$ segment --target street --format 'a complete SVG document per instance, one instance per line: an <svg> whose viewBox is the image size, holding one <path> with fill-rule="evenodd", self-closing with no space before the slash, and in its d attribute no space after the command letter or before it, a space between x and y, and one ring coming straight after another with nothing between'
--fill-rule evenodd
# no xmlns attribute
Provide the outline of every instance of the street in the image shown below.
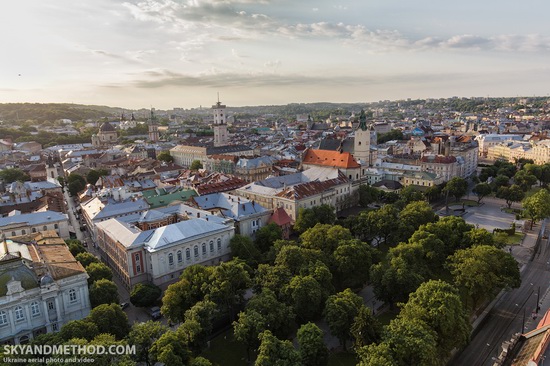
<svg viewBox="0 0 550 366"><path fill-rule="evenodd" d="M546 296L549 289L548 276L549 272L550 252L548 239L543 239L539 251L535 256L532 262L527 262L521 276L522 280L521 287L505 293L497 302L466 348L449 364L455 366L476 366L492 365L494 360L501 351L502 342L510 340L513 334L522 331L522 324L524 324L523 334L535 328L541 316L550 307L550 298ZM537 301L541 302L541 310L537 319L533 319L532 315L537 306ZM546 231L548 232L550 225L546 224Z"/></svg>

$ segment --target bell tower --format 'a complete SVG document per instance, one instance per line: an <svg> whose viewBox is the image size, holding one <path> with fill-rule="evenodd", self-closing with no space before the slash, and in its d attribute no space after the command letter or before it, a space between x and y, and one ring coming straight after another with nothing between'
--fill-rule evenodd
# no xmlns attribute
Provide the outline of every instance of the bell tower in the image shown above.
<svg viewBox="0 0 550 366"><path fill-rule="evenodd" d="M154 108L151 108L150 117L148 123L148 129L149 139L150 141L155 142L159 141L158 123L155 115L154 114Z"/></svg>
<svg viewBox="0 0 550 366"><path fill-rule="evenodd" d="M214 131L214 145L215 147L228 145L229 139L226 121L226 115L225 111L226 105L221 104L219 100L219 93L218 95L218 100L216 104L212 106L213 113L214 117L214 123L213 127Z"/></svg>

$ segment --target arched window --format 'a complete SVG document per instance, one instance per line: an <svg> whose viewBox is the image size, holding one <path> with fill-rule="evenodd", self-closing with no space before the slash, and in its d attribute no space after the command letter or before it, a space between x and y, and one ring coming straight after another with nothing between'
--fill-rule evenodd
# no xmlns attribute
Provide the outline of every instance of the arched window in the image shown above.
<svg viewBox="0 0 550 366"><path fill-rule="evenodd" d="M24 320L24 315L23 308L21 306L17 306L14 310L15 316L16 321L20 321Z"/></svg>
<svg viewBox="0 0 550 366"><path fill-rule="evenodd" d="M213 241L210 241L209 244L210 252L213 252L214 250L214 245Z"/></svg>
<svg viewBox="0 0 550 366"><path fill-rule="evenodd" d="M7 312L5 311L0 311L0 326L3 326L8 324Z"/></svg>
<svg viewBox="0 0 550 366"><path fill-rule="evenodd" d="M181 263L183 259L182 256L182 252L183 251L179 250L177 252L177 259L178 263Z"/></svg>
<svg viewBox="0 0 550 366"><path fill-rule="evenodd" d="M194 248L194 256L197 257L199 256L199 249L198 245L195 245Z"/></svg>
<svg viewBox="0 0 550 366"><path fill-rule="evenodd" d="M33 317L35 316L39 316L40 314L40 307L38 303L39 302L32 302L31 305L31 313Z"/></svg>
<svg viewBox="0 0 550 366"><path fill-rule="evenodd" d="M207 251L206 245L204 242L202 245L202 254L205 255L206 255Z"/></svg>
<svg viewBox="0 0 550 366"><path fill-rule="evenodd" d="M218 238L217 243L217 250L220 251L221 251L222 247L221 239Z"/></svg>
<svg viewBox="0 0 550 366"><path fill-rule="evenodd" d="M74 289L70 289L72 290L69 290L69 300L72 304L73 303L77 301L77 295L75 290Z"/></svg>
<svg viewBox="0 0 550 366"><path fill-rule="evenodd" d="M170 253L168 255L168 261L169 265L173 265L174 264L174 260L173 255L174 254Z"/></svg>
<svg viewBox="0 0 550 366"><path fill-rule="evenodd" d="M190 250L188 247L186 250L186 259L189 260L190 260L191 257Z"/></svg>
<svg viewBox="0 0 550 366"><path fill-rule="evenodd" d="M22 231L22 235L26 235L26 230L23 229Z"/></svg>

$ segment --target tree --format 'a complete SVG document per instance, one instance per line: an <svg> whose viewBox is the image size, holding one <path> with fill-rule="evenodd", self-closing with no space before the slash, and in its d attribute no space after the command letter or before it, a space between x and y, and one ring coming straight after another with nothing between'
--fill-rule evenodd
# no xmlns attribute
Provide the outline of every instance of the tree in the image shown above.
<svg viewBox="0 0 550 366"><path fill-rule="evenodd" d="M520 170L514 175L513 179L515 183L516 184L525 192L527 192L537 181L537 177L534 175L525 170Z"/></svg>
<svg viewBox="0 0 550 366"><path fill-rule="evenodd" d="M231 252L234 258L237 257L243 260L251 267L256 267L262 255L252 240L248 237L237 234L231 238L230 243Z"/></svg>
<svg viewBox="0 0 550 366"><path fill-rule="evenodd" d="M455 197L455 201L457 201L464 195L465 195L468 189L468 184L466 180L460 177L454 177L450 180L449 180L443 189L443 192L447 194L447 193Z"/></svg>
<svg viewBox="0 0 550 366"><path fill-rule="evenodd" d="M253 280L254 284L253 285L254 292L258 293L264 289L268 289L274 292L279 297L283 286L290 282L292 274L286 266L280 265L276 265L260 264L257 269Z"/></svg>
<svg viewBox="0 0 550 366"><path fill-rule="evenodd" d="M473 228L464 234L464 239L466 243L465 247L471 247L477 245L488 245L492 246L495 245L494 235L483 228Z"/></svg>
<svg viewBox="0 0 550 366"><path fill-rule="evenodd" d="M187 347L196 355L200 354L206 346L212 332L213 322L216 315L216 304L208 300L204 300L198 302L185 312L185 322L179 326L176 332L179 337L184 340Z"/></svg>
<svg viewBox="0 0 550 366"><path fill-rule="evenodd" d="M71 173L67 178L68 187L70 194L74 196L75 195L79 192L85 189L86 185L86 179L82 176L78 174L74 173Z"/></svg>
<svg viewBox="0 0 550 366"><path fill-rule="evenodd" d="M425 198L431 203L435 202L437 200L441 197L441 192L442 194L441 188L439 185L436 185L428 187L424 193Z"/></svg>
<svg viewBox="0 0 550 366"><path fill-rule="evenodd" d="M471 230L473 226L466 223L462 217L448 216L447 217L443 217L435 223L429 223L422 227L424 231L434 234L439 239L443 242L442 250L442 254L445 258L459 249L467 247L468 242L465 242L464 237L465 233Z"/></svg>
<svg viewBox="0 0 550 366"><path fill-rule="evenodd" d="M76 255L75 254L75 259L81 263L84 268L85 268L92 263L101 263L99 259L97 257L90 253L86 252L81 252Z"/></svg>
<svg viewBox="0 0 550 366"><path fill-rule="evenodd" d="M418 190L414 187L410 185L411 186L404 187L399 193L400 199L398 200L402 203L402 207L412 202L417 201L423 201L424 197L423 193Z"/></svg>
<svg viewBox="0 0 550 366"><path fill-rule="evenodd" d="M550 194L547 190L543 188L531 196L524 199L522 203L525 210L531 219L531 231L535 221L541 220L545 218L550 216Z"/></svg>
<svg viewBox="0 0 550 366"><path fill-rule="evenodd" d="M500 198L505 200L509 209L513 202L519 202L525 197L525 193L523 191L518 185L513 185L509 187L504 186L499 188L496 195L497 198Z"/></svg>
<svg viewBox="0 0 550 366"><path fill-rule="evenodd" d="M116 285L113 281L106 279L98 279L92 283L89 290L89 294L90 302L93 308L97 307L97 306L102 304L119 303L118 290Z"/></svg>
<svg viewBox="0 0 550 366"><path fill-rule="evenodd" d="M504 175L498 175L493 179L492 183L494 187L494 191L497 192L501 187L508 186L509 184L510 179L508 176Z"/></svg>
<svg viewBox="0 0 550 366"><path fill-rule="evenodd" d="M446 359L454 348L460 348L468 343L471 327L467 314L463 307L462 301L457 289L453 286L441 280L432 280L422 283L415 292L410 295L409 300L403 307L399 316L405 318L410 319L414 318L419 319L426 323L437 335L437 346L439 353L441 359Z"/></svg>
<svg viewBox="0 0 550 366"><path fill-rule="evenodd" d="M163 151L157 155L157 160L166 162L167 163L172 163L174 160L175 159L171 156L169 151Z"/></svg>
<svg viewBox="0 0 550 366"><path fill-rule="evenodd" d="M467 249L459 250L449 257L447 265L452 274L456 286L465 290L467 294L472 300L472 309L476 309L477 305L484 299L490 297L495 293L503 288L515 288L519 287L521 280L517 261L510 254L499 249L493 246L479 245Z"/></svg>
<svg viewBox="0 0 550 366"><path fill-rule="evenodd" d="M362 347L379 341L381 337L382 329L376 318L372 314L371 309L363 305L360 308L357 315L354 319L350 332L354 340L354 346L355 350L359 350Z"/></svg>
<svg viewBox="0 0 550 366"><path fill-rule="evenodd" d="M1 179L6 183L11 183L17 181L23 182L31 180L30 179L30 178L25 172L18 168L6 168L1 170L0 171L0 179Z"/></svg>
<svg viewBox="0 0 550 366"><path fill-rule="evenodd" d="M162 293L162 290L157 286L153 284L149 283L137 283L133 288L130 294L130 300L132 304L138 307L149 307L155 305Z"/></svg>
<svg viewBox="0 0 550 366"><path fill-rule="evenodd" d="M70 239L65 241L72 255L75 257L79 254L83 253L87 253L85 248L79 240L74 239Z"/></svg>
<svg viewBox="0 0 550 366"><path fill-rule="evenodd" d="M491 194L492 190L491 186L489 184L485 183L478 183L473 189L472 191L478 198L477 202L479 203L477 204L481 203L482 199L490 194Z"/></svg>
<svg viewBox="0 0 550 366"><path fill-rule="evenodd" d="M276 224L272 222L265 226L259 229L256 233L255 239L254 243L261 253L267 253L271 248L276 241L282 239L282 229Z"/></svg>
<svg viewBox="0 0 550 366"><path fill-rule="evenodd" d="M340 242L343 241L352 239L351 233L349 230L338 225L320 224L320 223L308 229L300 235L303 247L308 249L321 250L327 255L331 255L337 247Z"/></svg>
<svg viewBox="0 0 550 366"><path fill-rule="evenodd" d="M366 207L370 204L378 201L378 200L380 196L380 191L377 189L373 187L368 185L363 184L359 186L359 205L362 207Z"/></svg>
<svg viewBox="0 0 550 366"><path fill-rule="evenodd" d="M161 311L163 315L169 318L171 322L176 323L183 321L185 311L187 310L197 302L203 299L208 292L208 286L214 267L199 265L192 265L185 268L181 276L179 281L173 284L169 285L163 296Z"/></svg>
<svg viewBox="0 0 550 366"><path fill-rule="evenodd" d="M112 272L110 268L106 265L102 263L90 263L85 269L89 276L88 283L91 284L100 279L112 280Z"/></svg>
<svg viewBox="0 0 550 366"><path fill-rule="evenodd" d="M398 365L393 356L393 352L388 343L384 342L377 344L371 344L367 346L363 347L358 350L358 354L360 359L358 366L378 366L382 365L387 366L398 366Z"/></svg>
<svg viewBox="0 0 550 366"><path fill-rule="evenodd" d="M259 345L259 334L265 330L267 326L265 322L266 320L262 315L255 311L249 310L240 313L237 321L233 322L234 332L235 338L246 346L247 352L247 359L250 360L250 350L256 349Z"/></svg>
<svg viewBox="0 0 550 366"><path fill-rule="evenodd" d="M137 322L133 324L131 330L128 335L129 344L136 346L136 354L133 356L136 362L145 362L147 366L151 366L152 362L150 355L150 349L155 341L161 337L168 329L168 327L156 321L150 320L146 322Z"/></svg>
<svg viewBox="0 0 550 366"><path fill-rule="evenodd" d="M282 341L277 338L268 330L266 330L259 335L260 343L258 350L258 356L255 362L255 366L296 366L300 365L300 356L293 346L291 342L286 340Z"/></svg>
<svg viewBox="0 0 550 366"><path fill-rule="evenodd" d="M298 212L298 216L293 229L301 233L305 232L308 229L313 227L317 224L328 224L332 225L336 220L336 216L334 212L334 208L332 206L325 204L322 205L313 207L314 208L300 208Z"/></svg>
<svg viewBox="0 0 550 366"><path fill-rule="evenodd" d="M326 257L322 251L318 249L310 249L295 245L286 245L281 248L275 260L275 264L286 267L291 273L295 275L300 273L303 267L311 263L324 260Z"/></svg>
<svg viewBox="0 0 550 366"><path fill-rule="evenodd" d="M150 351L151 365L161 361L164 365L176 366L184 366L188 364L191 358L191 354L182 338L175 332L171 330L168 330L157 339L151 346Z"/></svg>
<svg viewBox="0 0 550 366"><path fill-rule="evenodd" d="M95 185L100 177L106 176L109 175L109 171L108 171L104 169L100 169L96 170L90 170L87 175L86 179L89 184Z"/></svg>
<svg viewBox="0 0 550 366"><path fill-rule="evenodd" d="M96 325L100 333L108 333L113 335L118 339L124 338L130 330L127 316L118 304L111 303L113 304L102 304L91 310L90 315L85 319L88 319Z"/></svg>
<svg viewBox="0 0 550 366"><path fill-rule="evenodd" d="M437 335L426 323L419 319L415 318L410 318L398 317L390 322L387 328L386 335L384 339L384 343L388 343L392 353L392 357L398 365L402 366L413 365L436 366L441 364L441 360L438 356L437 349Z"/></svg>
<svg viewBox="0 0 550 366"><path fill-rule="evenodd" d="M193 160L190 166L190 170L194 170L195 171L201 169L203 169L203 165L200 160Z"/></svg>
<svg viewBox="0 0 550 366"><path fill-rule="evenodd" d="M328 350L323 339L323 332L316 324L309 322L301 326L298 330L297 335L297 339L299 346L299 353L301 365L306 366L326 366L328 363Z"/></svg>
<svg viewBox="0 0 550 366"><path fill-rule="evenodd" d="M60 337L65 341L75 338L79 338L83 339L90 340L97 336L99 333L98 327L94 323L89 321L85 319L77 320L70 321L64 325L62 327L59 333Z"/></svg>
<svg viewBox="0 0 550 366"><path fill-rule="evenodd" d="M331 296L327 300L324 312L324 316L327 323L332 334L338 338L342 346L346 349L346 341L351 338L350 330L353 324L354 320L363 304L362 298L355 294L349 289L344 290L344 291Z"/></svg>
<svg viewBox="0 0 550 366"><path fill-rule="evenodd" d="M224 308L229 314L231 320L235 320L235 311L236 307L243 303L245 292L251 284L250 276L248 272L249 270L244 262L235 259L228 262L224 262L215 267L209 279L208 290L208 298Z"/></svg>
<svg viewBox="0 0 550 366"><path fill-rule="evenodd" d="M307 275L305 276L294 276L284 290L287 300L292 306L298 318L303 321L308 321L316 318L321 313L325 298L324 299L322 287L317 280L311 275Z"/></svg>
<svg viewBox="0 0 550 366"><path fill-rule="evenodd" d="M373 253L374 249L368 244L356 239L341 242L332 255L334 271L332 271L340 289L349 288L361 288L369 278L369 269L373 262Z"/></svg>
<svg viewBox="0 0 550 366"><path fill-rule="evenodd" d="M406 205L399 215L399 228L401 239L406 240L422 225L437 221L438 217L428 203L424 201L414 201Z"/></svg>
<svg viewBox="0 0 550 366"><path fill-rule="evenodd" d="M285 337L289 335L295 316L292 307L280 302L272 291L268 289L264 289L263 291L252 298L247 305L246 310L251 310L256 312L264 317L265 321L264 323L268 325L266 328L272 331L276 336Z"/></svg>
<svg viewBox="0 0 550 366"><path fill-rule="evenodd" d="M366 214L366 216L360 215L363 219L362 225L366 225L371 234L378 244L383 243L392 244L393 238L397 236L396 227L398 220L399 211L393 204L387 204L375 211L371 211Z"/></svg>

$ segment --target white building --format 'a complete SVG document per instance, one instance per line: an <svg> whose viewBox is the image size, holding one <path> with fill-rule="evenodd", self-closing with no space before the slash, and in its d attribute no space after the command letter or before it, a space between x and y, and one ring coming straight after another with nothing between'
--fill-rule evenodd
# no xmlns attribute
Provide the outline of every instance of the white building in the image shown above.
<svg viewBox="0 0 550 366"><path fill-rule="evenodd" d="M53 230L63 239L70 239L68 216L62 213L54 211L45 211L41 212L22 214L15 212L9 216L0 218L0 235L3 234L8 238L35 233L42 231Z"/></svg>
<svg viewBox="0 0 550 366"><path fill-rule="evenodd" d="M4 344L24 344L41 334L57 331L69 321L81 319L87 316L91 310L88 292L87 273L80 263L75 260L62 239L61 240L52 230L27 236L4 240L0 245L0 342Z"/></svg>
<svg viewBox="0 0 550 366"><path fill-rule="evenodd" d="M97 242L102 257L120 278L128 289L141 282L150 282L164 287L176 281L186 267L194 264L213 265L230 259L229 241L234 235L233 220L222 218L188 206L180 205L150 211L139 216L134 215L123 218L111 219L97 224Z"/></svg>

